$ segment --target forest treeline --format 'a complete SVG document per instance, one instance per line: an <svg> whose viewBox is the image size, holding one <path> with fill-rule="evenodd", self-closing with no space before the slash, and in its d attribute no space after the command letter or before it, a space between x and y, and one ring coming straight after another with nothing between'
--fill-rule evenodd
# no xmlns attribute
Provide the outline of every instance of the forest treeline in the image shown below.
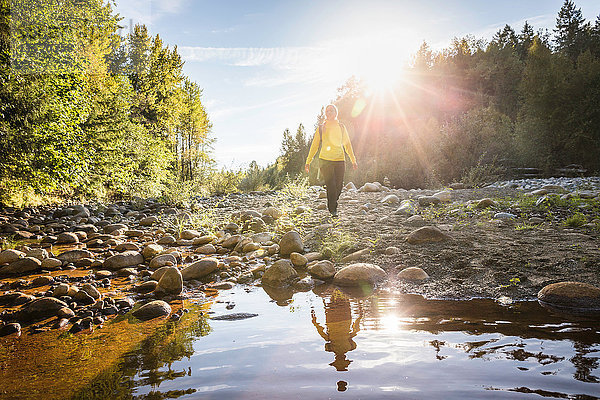
<svg viewBox="0 0 600 400"><path fill-rule="evenodd" d="M57 195L85 198L160 196L167 200L182 200L190 195L276 188L293 178L305 178L304 163L316 124L323 120L323 112L308 131L300 124L295 132L284 130L279 157L266 168L252 162L248 168L237 170L217 169L212 154L213 137L211 122L203 104L201 87L183 74L183 62L176 48L167 46L158 35L152 37L144 25L135 26L126 37L119 36L119 18L104 0L70 0L59 3L45 0L0 0L0 203L25 204L37 195ZM398 72L398 81L387 90L374 92L360 80L351 76L333 99L352 138L360 169L348 172L347 178L358 184L374 180L405 188L430 186L460 181L476 185L510 174L513 167L535 167L548 176L558 168L577 163L590 173L600 173L600 16L591 24L572 1L566 0L558 13L553 31L537 30L527 22L518 32L506 24L489 42L472 36L453 39L449 47L435 52L424 41L409 67ZM310 181L314 183L316 167L311 169Z"/></svg>
<svg viewBox="0 0 600 400"><path fill-rule="evenodd" d="M349 129L360 169L348 172L348 179L357 183L388 180L391 185L404 188L425 187L460 181L477 185L497 179L514 177L515 168L535 168L543 175L555 175L558 169L574 164L591 174L600 173L600 15L593 23L587 22L580 9L571 0L566 0L558 13L554 31L536 30L527 21L519 32L508 25L498 31L489 42L471 36L453 39L449 47L435 52L424 42L414 57L410 68L397 74L399 82L387 91L369 92L369 88L357 78L351 78L338 91L337 97L333 102L340 109L340 118ZM300 141L284 147L279 161L289 170L301 173L308 146Z"/></svg>
<svg viewBox="0 0 600 400"><path fill-rule="evenodd" d="M5 202L21 200L36 194L55 194L88 198L102 198L108 196L158 196L181 182L199 179L215 165L211 155L211 124L202 101L202 88L182 73L183 62L175 47L168 47L158 35L152 37L144 25L136 25L126 37L119 36L119 20L110 3L102 0L53 1L37 0L0 0L0 200Z"/></svg>

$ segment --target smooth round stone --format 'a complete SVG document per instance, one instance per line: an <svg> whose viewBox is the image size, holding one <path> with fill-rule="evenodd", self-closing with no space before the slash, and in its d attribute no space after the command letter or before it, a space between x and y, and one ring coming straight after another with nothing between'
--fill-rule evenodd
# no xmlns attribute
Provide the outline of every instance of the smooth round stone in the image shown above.
<svg viewBox="0 0 600 400"><path fill-rule="evenodd" d="M145 282L144 282L134 287L133 290L141 294L153 292L158 286L158 282L155 280L150 280Z"/></svg>
<svg viewBox="0 0 600 400"><path fill-rule="evenodd" d="M68 294L70 286L65 283L61 283L53 289L53 297L59 298Z"/></svg>
<svg viewBox="0 0 600 400"><path fill-rule="evenodd" d="M308 262L307 258L303 255L299 253L295 252L294 252L290 254L290 260L295 267L302 267L306 266Z"/></svg>
<svg viewBox="0 0 600 400"><path fill-rule="evenodd" d="M489 207L493 207L497 206L497 203L491 199L489 198L485 198L476 202L476 203L475 207L479 209L487 208Z"/></svg>
<svg viewBox="0 0 600 400"><path fill-rule="evenodd" d="M151 319L168 316L171 312L171 308L169 304L164 301L160 300L156 300L143 305L140 308L133 312L133 316L143 321L151 320Z"/></svg>
<svg viewBox="0 0 600 400"><path fill-rule="evenodd" d="M0 337L8 336L13 334L17 336L17 337L21 335L21 325L18 323L8 323L8 324L1 326L0 327Z"/></svg>
<svg viewBox="0 0 600 400"><path fill-rule="evenodd" d="M88 283L87 283L82 286L81 291L83 291L89 295L93 298L97 300L101 297L101 293L97 290L97 288L92 285Z"/></svg>
<svg viewBox="0 0 600 400"><path fill-rule="evenodd" d="M390 194L386 196L379 202L386 204L391 204L389 205L397 204L400 202L400 198L396 195L392 194Z"/></svg>
<svg viewBox="0 0 600 400"><path fill-rule="evenodd" d="M144 256L136 251L125 251L125 252L111 256L104 261L104 268L111 270L117 270L128 267L134 266L140 264L144 262Z"/></svg>
<svg viewBox="0 0 600 400"><path fill-rule="evenodd" d="M302 239L299 233L295 231L290 231L285 233L279 242L280 252L281 255L288 255L294 252L303 252L303 247L304 247Z"/></svg>
<svg viewBox="0 0 600 400"><path fill-rule="evenodd" d="M415 281L419 281L428 279L429 275L422 269L417 267L409 267L404 269L398 273L397 278L401 280Z"/></svg>
<svg viewBox="0 0 600 400"><path fill-rule="evenodd" d="M17 260L26 256L26 253L13 249L9 249L2 251L0 254L0 264L9 263L13 262Z"/></svg>
<svg viewBox="0 0 600 400"><path fill-rule="evenodd" d="M278 260L272 265L267 269L263 275L262 280L263 285L275 287L279 287L286 286L291 283L297 278L298 278L298 274L291 264L289 260Z"/></svg>
<svg viewBox="0 0 600 400"><path fill-rule="evenodd" d="M373 286L387 278L387 274L383 269L376 265L367 263L355 263L357 264L352 264L343 268L336 273L334 277L334 284L342 286L361 286L366 285Z"/></svg>
<svg viewBox="0 0 600 400"><path fill-rule="evenodd" d="M159 280L157 289L168 294L176 295L182 292L183 288L183 280L181 272L175 267L165 267L167 268Z"/></svg>
<svg viewBox="0 0 600 400"><path fill-rule="evenodd" d="M203 236L197 237L193 239L193 245L196 246L202 246L210 243L214 241L215 239L215 237L209 235L205 235Z"/></svg>
<svg viewBox="0 0 600 400"><path fill-rule="evenodd" d="M72 244L79 243L79 238L75 233L71 232L62 232L64 233L60 233L57 237L56 243L59 244Z"/></svg>
<svg viewBox="0 0 600 400"><path fill-rule="evenodd" d="M46 258L42 261L41 266L42 269L51 270L55 270L61 267L62 265L62 261L58 259L54 258Z"/></svg>
<svg viewBox="0 0 600 400"><path fill-rule="evenodd" d="M216 249L214 245L210 244L205 244L199 247L194 251L196 253L209 255L207 254L215 254L217 250Z"/></svg>
<svg viewBox="0 0 600 400"><path fill-rule="evenodd" d="M323 261L318 261L308 267L308 273L312 276L318 279L325 280L329 280L333 278L335 274L335 266L331 261L327 260L321 260Z"/></svg>
<svg viewBox="0 0 600 400"><path fill-rule="evenodd" d="M441 201L438 197L430 196L419 196L417 200L420 206L426 207L426 206L439 204Z"/></svg>
<svg viewBox="0 0 600 400"><path fill-rule="evenodd" d="M54 282L54 278L51 276L41 276L34 279L33 278L32 284L34 287L38 287L48 285Z"/></svg>
<svg viewBox="0 0 600 400"><path fill-rule="evenodd" d="M180 235L180 238L183 239L187 240L191 240L204 236L203 233L200 232L196 230L183 230Z"/></svg>
<svg viewBox="0 0 600 400"><path fill-rule="evenodd" d="M70 250L59 254L56 258L60 260L64 263L72 263L77 261L83 258L93 258L94 254L87 250L77 249L73 249L75 250Z"/></svg>
<svg viewBox="0 0 600 400"><path fill-rule="evenodd" d="M162 254L157 256L152 259L149 265L150 270L155 270L162 267L170 265L170 266L174 266L177 265L177 261L175 255L171 254Z"/></svg>
<svg viewBox="0 0 600 400"><path fill-rule="evenodd" d="M157 241L157 244L164 245L174 245L177 241L175 237L171 235L167 235L165 236L164 236Z"/></svg>
<svg viewBox="0 0 600 400"><path fill-rule="evenodd" d="M0 268L0 273L4 275L19 275L33 272L41 269L41 261L36 258L30 257L25 257L12 262L7 266L3 268Z"/></svg>
<svg viewBox="0 0 600 400"><path fill-rule="evenodd" d="M113 273L113 272L106 270L100 270L95 273L96 280L97 279L101 279L108 278L112 277Z"/></svg>
<svg viewBox="0 0 600 400"><path fill-rule="evenodd" d="M161 245L155 244L149 244L143 249L142 254L145 260L150 260L164 251L164 249Z"/></svg>
<svg viewBox="0 0 600 400"><path fill-rule="evenodd" d="M184 280L200 279L206 276L215 271L218 267L218 260L212 257L208 257L201 260L197 261L190 265L184 268L181 272L182 276Z"/></svg>
<svg viewBox="0 0 600 400"><path fill-rule="evenodd" d="M508 220L515 219L517 216L513 214L504 212L498 212L500 213L496 213L493 218L495 219L504 220Z"/></svg>
<svg viewBox="0 0 600 400"><path fill-rule="evenodd" d="M600 311L600 289L592 285L585 283L568 281L570 282L562 282L551 284L546 286L538 292L538 300L543 304L547 304L559 308L580 310L593 311Z"/></svg>
<svg viewBox="0 0 600 400"><path fill-rule="evenodd" d="M53 316L63 307L68 307L67 304L62 301L52 297L42 297L44 298L39 298L26 305L23 309L17 312L18 319L21 320L41 319Z"/></svg>
<svg viewBox="0 0 600 400"><path fill-rule="evenodd" d="M393 255L398 253L399 251L400 250L396 247L392 246L385 248L384 254L389 255Z"/></svg>
<svg viewBox="0 0 600 400"><path fill-rule="evenodd" d="M445 241L450 239L449 236L444 233L438 228L434 226L426 226L416 230L409 234L407 238L407 242L411 244L419 244L437 242Z"/></svg>

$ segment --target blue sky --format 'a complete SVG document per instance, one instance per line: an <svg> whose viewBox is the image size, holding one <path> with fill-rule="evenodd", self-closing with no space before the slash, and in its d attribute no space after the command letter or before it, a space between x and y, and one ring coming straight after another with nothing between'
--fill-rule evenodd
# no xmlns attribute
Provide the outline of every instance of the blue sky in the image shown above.
<svg viewBox="0 0 600 400"><path fill-rule="evenodd" d="M176 45L185 62L184 73L204 89L203 99L213 126L213 135L217 140L213 154L219 165L231 168L246 167L253 159L263 166L273 162L279 154L283 131L287 128L294 132L301 122L312 136L317 114L321 108L335 98L336 90L352 75L362 76L374 85L382 85L389 81L425 40L436 50L447 46L452 38L469 34L488 39L507 23L519 32L526 19L535 28L552 28L564 0L507 0L496 2L481 0L423 0L417 1L393 0L278 0L116 0L118 12L124 17L123 24L145 23L153 34L158 34L170 46ZM600 13L600 0L574 0L587 19L594 21Z"/></svg>

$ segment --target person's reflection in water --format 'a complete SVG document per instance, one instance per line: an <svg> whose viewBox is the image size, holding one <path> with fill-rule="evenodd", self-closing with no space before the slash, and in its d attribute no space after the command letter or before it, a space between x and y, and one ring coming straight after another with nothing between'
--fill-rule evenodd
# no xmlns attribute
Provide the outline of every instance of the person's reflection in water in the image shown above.
<svg viewBox="0 0 600 400"><path fill-rule="evenodd" d="M346 353L356 348L356 344L353 339L360 330L360 324L362 317L362 307L359 308L360 312L358 318L353 322L349 299L343 293L336 289L331 296L327 304L323 298L325 309L325 319L326 331L317 321L315 311L311 309L312 322L320 335L326 341L324 350L335 353L335 360L329 364L335 367L339 371L347 371L349 364L353 361L346 359Z"/></svg>

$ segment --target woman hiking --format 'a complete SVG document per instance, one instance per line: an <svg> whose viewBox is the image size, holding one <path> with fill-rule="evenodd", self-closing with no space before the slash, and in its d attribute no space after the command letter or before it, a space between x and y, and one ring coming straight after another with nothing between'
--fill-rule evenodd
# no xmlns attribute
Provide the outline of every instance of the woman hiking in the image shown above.
<svg viewBox="0 0 600 400"><path fill-rule="evenodd" d="M328 203L328 209L332 217L337 217L338 199L342 191L345 168L345 152L347 153L352 163L354 169L358 168L346 127L337 119L338 113L338 109L334 104L328 104L325 109L326 120L323 124L319 126L315 133L305 165L305 171L309 173L309 165L316 154L320 145L319 162L320 170L326 186Z"/></svg>

